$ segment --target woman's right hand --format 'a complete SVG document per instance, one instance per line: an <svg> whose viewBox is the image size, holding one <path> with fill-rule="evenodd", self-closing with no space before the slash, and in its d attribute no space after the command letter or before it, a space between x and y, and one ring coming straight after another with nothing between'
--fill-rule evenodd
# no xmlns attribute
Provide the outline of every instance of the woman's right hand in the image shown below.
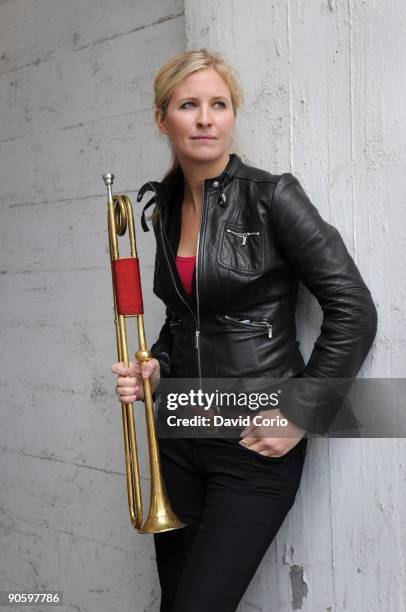
<svg viewBox="0 0 406 612"><path fill-rule="evenodd" d="M152 357L143 363L143 367L141 372L141 363L137 360L135 363L130 361L128 369L123 362L114 363L112 366L112 372L118 375L116 390L119 401L127 404L139 400L144 401L143 378L151 378L152 394L158 386L160 378L160 365L157 359Z"/></svg>

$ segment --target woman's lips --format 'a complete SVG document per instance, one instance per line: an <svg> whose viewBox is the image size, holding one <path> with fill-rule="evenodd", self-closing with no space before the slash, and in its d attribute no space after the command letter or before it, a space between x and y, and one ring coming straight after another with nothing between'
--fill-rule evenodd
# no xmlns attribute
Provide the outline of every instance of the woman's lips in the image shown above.
<svg viewBox="0 0 406 612"><path fill-rule="evenodd" d="M192 137L192 139L197 140L214 140L217 138L215 137L208 137L203 136L199 137Z"/></svg>

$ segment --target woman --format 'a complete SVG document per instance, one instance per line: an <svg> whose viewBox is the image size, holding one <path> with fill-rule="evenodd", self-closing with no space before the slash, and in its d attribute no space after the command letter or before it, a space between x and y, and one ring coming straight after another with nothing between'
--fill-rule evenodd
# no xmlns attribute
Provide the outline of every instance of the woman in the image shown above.
<svg viewBox="0 0 406 612"><path fill-rule="evenodd" d="M173 154L173 165L162 181L146 183L138 192L139 202L148 190L155 194L143 210L142 225L146 231L145 210L153 203L157 204L152 217L157 246L154 276L154 292L166 303L166 320L141 374L139 364L113 364L120 402L143 400L142 376L151 378L154 391L161 377L185 378L204 377L346 378L355 376L364 361L376 333L376 311L371 295L336 229L323 220L292 173L278 175L244 164L238 155L229 153L238 108L242 97L238 80L230 66L217 54L203 49L179 54L163 65L155 78L155 119L161 133L169 138ZM261 411L261 415L286 417L288 423L266 438L259 425L242 431L242 438L160 438L163 475L172 507L186 528L154 535L158 571L162 591L161 612L234 612L268 547L293 504L300 483L307 443L306 432L326 433L338 407L319 397L316 404L305 391L275 408ZM303 282L320 302L324 315L321 331L306 368L296 339L295 312L299 280Z"/></svg>

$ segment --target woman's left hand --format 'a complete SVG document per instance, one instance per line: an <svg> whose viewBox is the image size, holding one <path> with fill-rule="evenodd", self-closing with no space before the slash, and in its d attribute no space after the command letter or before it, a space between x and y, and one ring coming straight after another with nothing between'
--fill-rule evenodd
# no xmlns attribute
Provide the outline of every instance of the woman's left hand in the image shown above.
<svg viewBox="0 0 406 612"><path fill-rule="evenodd" d="M288 423L287 425L251 425L243 430L240 435L242 438L239 443L244 446L263 455L273 457L280 457L284 455L294 447L302 438L306 432L305 430L290 421L277 409L272 409L259 412L260 417L285 419ZM272 431L272 437L264 437L271 432Z"/></svg>

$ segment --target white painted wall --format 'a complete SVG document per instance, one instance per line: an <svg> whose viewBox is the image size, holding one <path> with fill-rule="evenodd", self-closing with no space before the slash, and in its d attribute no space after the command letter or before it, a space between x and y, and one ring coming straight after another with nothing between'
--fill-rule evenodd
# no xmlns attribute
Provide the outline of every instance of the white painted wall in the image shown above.
<svg viewBox="0 0 406 612"><path fill-rule="evenodd" d="M340 230L374 296L379 316L378 336L361 372L364 377L404 377L405 322L403 269L405 217L405 126L406 60L403 52L406 8L400 0L215 0L159 0L103 0L59 2L48 0L7 0L0 3L0 141L1 221L0 227L1 355L0 589L63 589L66 610L116 612L158 611L159 589L151 537L133 534L128 519L124 472L121 410L113 392L114 380L109 371L115 349L105 216L105 189L100 175L109 169L116 173L116 189L134 197L137 188L147 179L160 177L167 166L168 152L152 125L152 79L164 60L185 48L206 46L223 51L239 70L247 101L238 119L240 151L247 161L274 172L290 171L298 177L323 216ZM406 571L401 511L405 503L404 474L406 454L404 440L317 440L312 440L297 501L249 587L238 611L373 612L406 609L402 587ZM136 234L142 263L147 338L151 344L162 322L163 308L152 293L153 234ZM298 310L298 328L304 354L309 355L321 321L321 312L313 297L303 291Z"/></svg>

